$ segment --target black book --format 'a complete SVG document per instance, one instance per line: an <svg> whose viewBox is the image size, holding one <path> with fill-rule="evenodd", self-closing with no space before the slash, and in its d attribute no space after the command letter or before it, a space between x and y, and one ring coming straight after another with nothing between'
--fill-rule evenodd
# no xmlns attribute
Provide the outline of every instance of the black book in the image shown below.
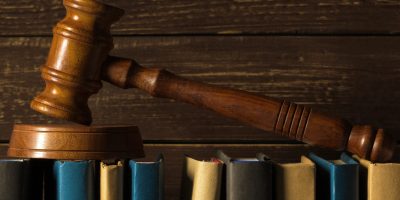
<svg viewBox="0 0 400 200"><path fill-rule="evenodd" d="M272 200L272 169L273 165L269 158L263 154L259 154L254 158L231 158L221 151L218 151L218 155L219 159L223 161L226 165L226 200Z"/></svg>
<svg viewBox="0 0 400 200"><path fill-rule="evenodd" d="M31 161L23 159L0 159L0 200L34 200L42 198L42 187L41 181L37 178L38 174L33 171L35 168Z"/></svg>

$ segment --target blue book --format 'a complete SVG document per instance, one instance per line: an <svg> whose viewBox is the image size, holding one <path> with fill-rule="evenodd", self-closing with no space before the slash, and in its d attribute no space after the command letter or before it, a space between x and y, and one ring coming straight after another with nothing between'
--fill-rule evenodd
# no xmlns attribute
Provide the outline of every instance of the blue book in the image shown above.
<svg viewBox="0 0 400 200"><path fill-rule="evenodd" d="M317 166L317 182L316 186L317 194L317 199L345 200L359 200L359 164L349 156L344 153L342 153L339 160L326 160L310 152L309 157Z"/></svg>
<svg viewBox="0 0 400 200"><path fill-rule="evenodd" d="M94 184L95 174L94 176L95 168L95 161L56 161L53 168L54 172L55 179L56 185L56 192L57 200L94 200L95 196L94 188Z"/></svg>
<svg viewBox="0 0 400 200"><path fill-rule="evenodd" d="M139 162L132 160L129 161L129 165L131 172L131 200L163 200L163 164L164 160L162 155L160 155L156 162Z"/></svg>

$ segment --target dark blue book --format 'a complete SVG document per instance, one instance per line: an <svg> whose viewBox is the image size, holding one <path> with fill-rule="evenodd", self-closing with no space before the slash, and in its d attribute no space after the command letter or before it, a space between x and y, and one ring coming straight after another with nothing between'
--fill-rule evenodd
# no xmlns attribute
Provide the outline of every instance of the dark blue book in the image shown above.
<svg viewBox="0 0 400 200"><path fill-rule="evenodd" d="M131 200L163 200L163 158L161 154L156 162L138 162L130 159L129 165L131 172Z"/></svg>
<svg viewBox="0 0 400 200"><path fill-rule="evenodd" d="M317 165L317 182L316 187L317 195L317 199L345 200L359 200L359 164L349 156L344 153L341 154L340 159L336 160L326 160L312 153L308 157Z"/></svg>
<svg viewBox="0 0 400 200"><path fill-rule="evenodd" d="M57 200L94 200L95 196L94 186L95 174L95 161L56 161L54 165L54 171L56 186L56 192Z"/></svg>

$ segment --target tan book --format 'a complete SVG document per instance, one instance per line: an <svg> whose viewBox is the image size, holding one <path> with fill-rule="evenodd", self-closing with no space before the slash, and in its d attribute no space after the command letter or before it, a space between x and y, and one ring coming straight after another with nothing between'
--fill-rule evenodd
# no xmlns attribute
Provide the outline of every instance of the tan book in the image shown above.
<svg viewBox="0 0 400 200"><path fill-rule="evenodd" d="M223 163L219 160L203 161L196 160L192 158L186 156L185 159L184 171L182 181L181 200L219 200L220 196L221 180Z"/></svg>
<svg viewBox="0 0 400 200"><path fill-rule="evenodd" d="M315 191L316 173L316 169L315 165L311 160L304 156L301 157L301 162L297 163L286 163L282 164L278 163L275 164L275 185L276 183L275 191L277 200L314 200L316 195Z"/></svg>
<svg viewBox="0 0 400 200"><path fill-rule="evenodd" d="M359 160L361 167L361 179L360 177L361 192L360 197L365 197L366 195L368 200L399 200L400 196L400 163L373 163L367 160L357 158L355 159Z"/></svg>
<svg viewBox="0 0 400 200"><path fill-rule="evenodd" d="M118 163L113 163L101 162L100 165L100 199L103 200L123 200L124 172L123 162L121 161L116 162Z"/></svg>

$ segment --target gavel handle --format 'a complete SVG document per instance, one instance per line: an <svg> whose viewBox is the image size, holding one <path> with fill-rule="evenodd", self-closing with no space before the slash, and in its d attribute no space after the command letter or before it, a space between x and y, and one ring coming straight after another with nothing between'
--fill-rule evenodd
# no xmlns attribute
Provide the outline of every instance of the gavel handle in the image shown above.
<svg viewBox="0 0 400 200"><path fill-rule="evenodd" d="M107 81L122 88L130 88L134 87L145 91L156 97L168 98L188 103L209 109L230 118L236 119L266 131L271 132L313 145L338 150L346 150L359 156L374 161L388 161L392 156L394 148L394 141L388 134L384 134L382 129L375 130L369 126L352 126L345 120L334 118L315 112L310 108L285 101L275 100L262 96L243 91L192 81L173 74L165 70L146 68L142 67L134 61L129 59L119 58L110 56L103 65L103 80Z"/></svg>

